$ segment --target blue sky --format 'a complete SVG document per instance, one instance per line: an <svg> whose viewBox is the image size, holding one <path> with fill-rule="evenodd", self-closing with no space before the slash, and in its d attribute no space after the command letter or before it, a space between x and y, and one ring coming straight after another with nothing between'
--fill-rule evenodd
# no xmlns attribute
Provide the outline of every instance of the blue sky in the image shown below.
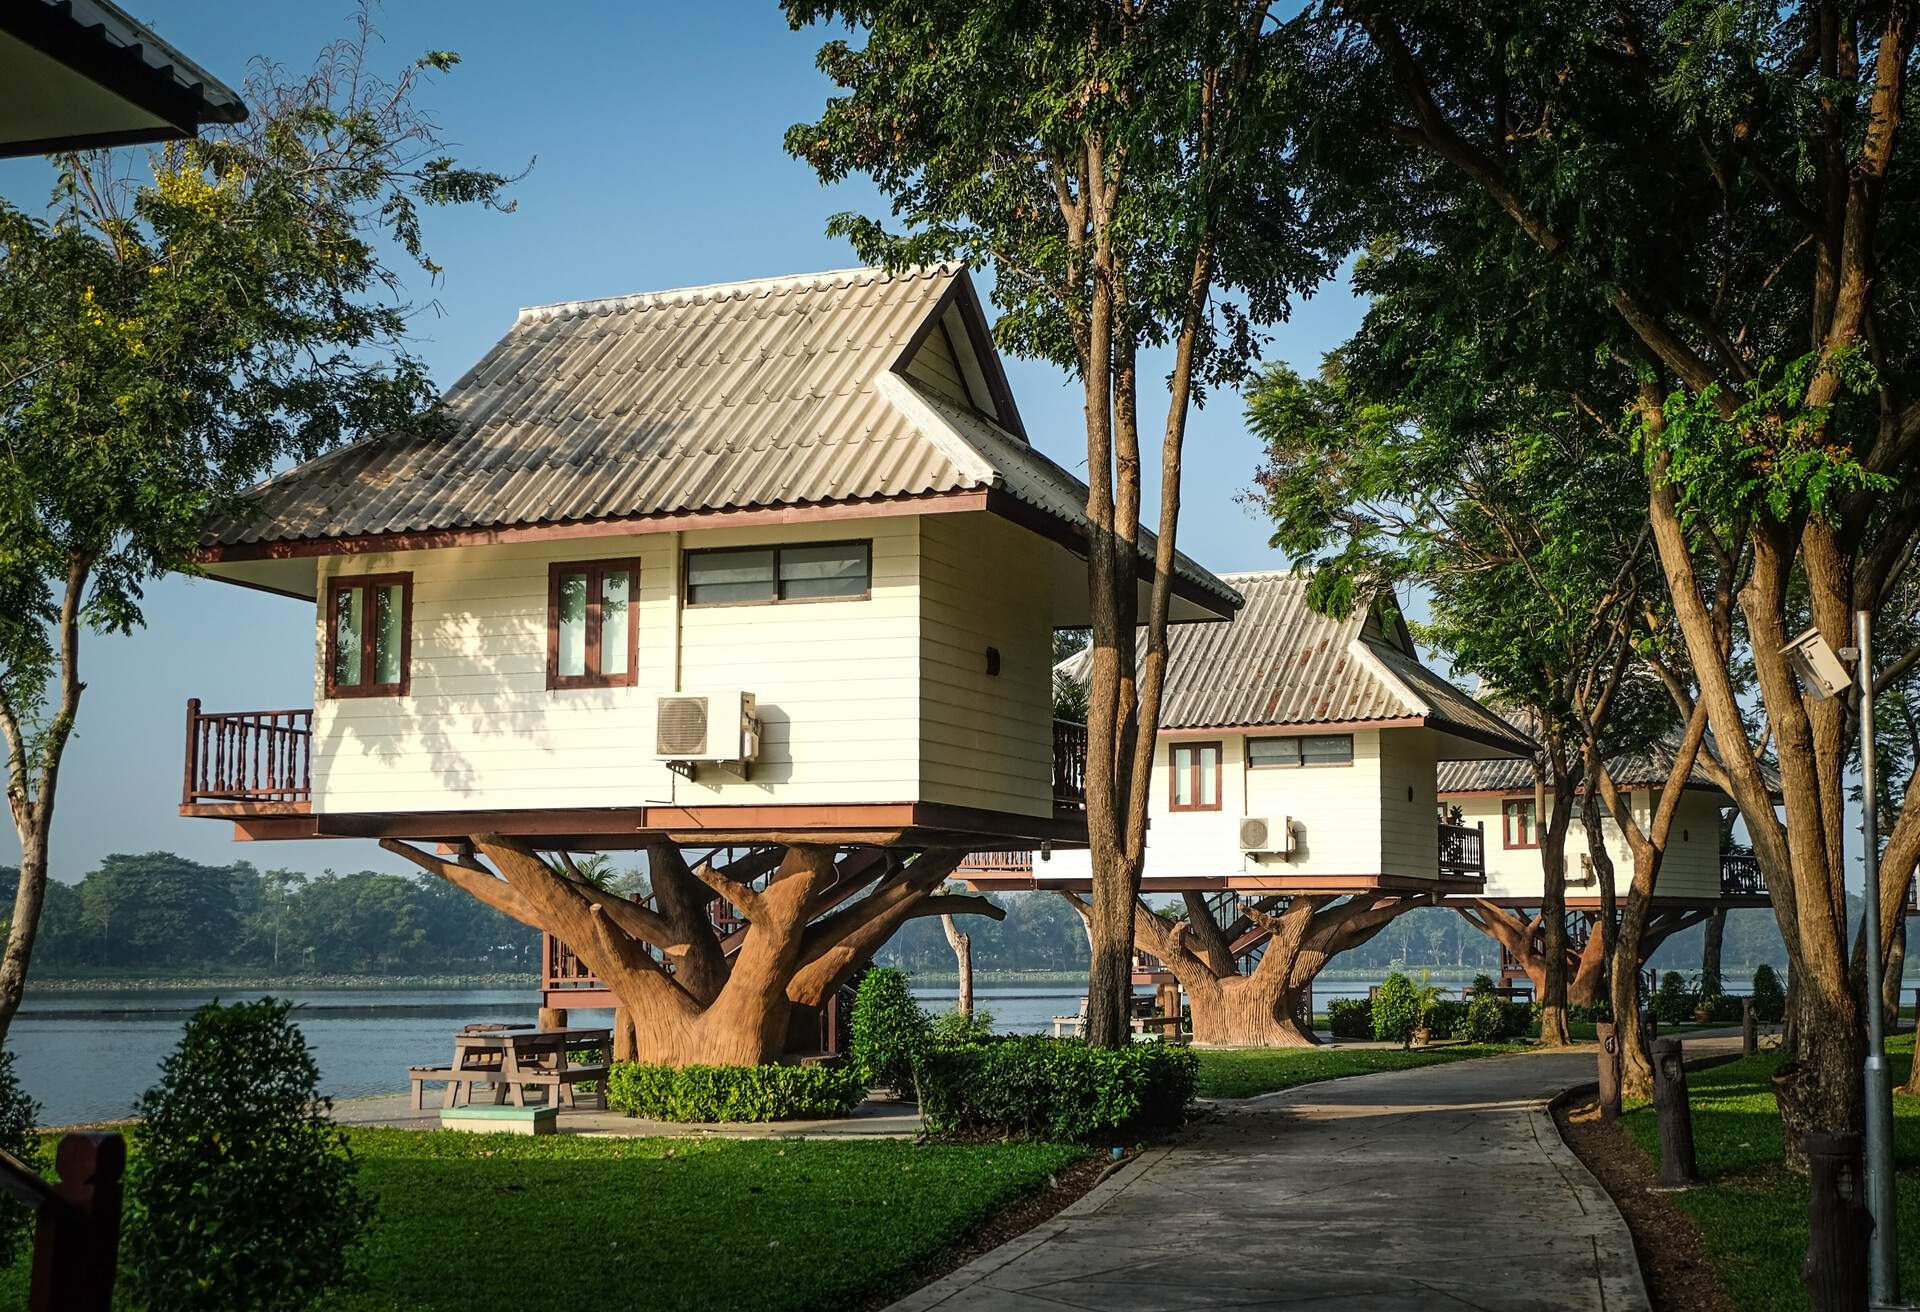
<svg viewBox="0 0 1920 1312"><path fill-rule="evenodd" d="M410 293L423 306L415 347L444 387L505 332L519 306L852 265L847 246L823 235L828 216L843 209L881 212L879 197L861 181L825 189L780 147L787 126L814 116L830 88L812 64L824 31L790 32L774 0L520 6L405 0L380 12L384 71L433 48L458 50L464 63L421 95L464 162L512 172L537 160L516 191L516 214L444 212L428 216L428 248L447 271L437 287L416 278ZM242 859L303 869L405 869L368 842L234 845L227 825L176 817L185 698L199 695L211 710L311 705L311 611L299 604L209 582L167 579L149 592L146 630L124 639L89 638L82 662L88 689L56 809L55 876L74 881L110 852L171 849L211 863ZM350 30L351 2L268 6L237 0L134 0L129 10L218 76L235 85L257 55L303 71L323 45ZM1263 525L1236 498L1248 487L1259 449L1244 432L1239 398L1223 394L1195 416L1189 432L1181 537L1184 549L1217 570L1279 565ZM1035 442L1071 468L1085 464L1078 385L1053 367L1009 359L1009 377ZM1292 322L1275 329L1267 354L1309 370L1359 322L1359 305L1338 283L1298 307ZM39 161L0 162L0 196L29 207L45 197L48 173ZM16 854L9 829L0 861ZM1160 417L1147 396L1142 419Z"/></svg>

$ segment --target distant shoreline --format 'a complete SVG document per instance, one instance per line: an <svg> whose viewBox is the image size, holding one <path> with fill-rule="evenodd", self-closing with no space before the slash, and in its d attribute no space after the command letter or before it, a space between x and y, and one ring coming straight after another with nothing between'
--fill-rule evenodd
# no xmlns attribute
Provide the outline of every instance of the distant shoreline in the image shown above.
<svg viewBox="0 0 1920 1312"><path fill-rule="evenodd" d="M381 975L333 974L283 975L201 973L159 976L117 976L51 977L29 974L27 995L59 993L134 992L216 992L228 990L294 990L511 989L538 992L538 980L532 973Z"/></svg>

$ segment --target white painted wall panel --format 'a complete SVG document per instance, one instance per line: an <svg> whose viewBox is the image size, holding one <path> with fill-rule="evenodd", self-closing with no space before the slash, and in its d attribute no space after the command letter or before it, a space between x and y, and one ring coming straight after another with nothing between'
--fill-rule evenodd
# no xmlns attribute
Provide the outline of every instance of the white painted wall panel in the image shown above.
<svg viewBox="0 0 1920 1312"><path fill-rule="evenodd" d="M1720 850L1717 793L1690 789L1682 798L1656 888L1659 897L1717 898L1719 894ZM1543 873L1537 848L1506 848L1503 837L1501 799L1496 797L1451 798L1450 804L1460 806L1466 823L1485 823L1488 872L1487 896L1538 899L1543 891ZM1567 833L1566 854L1569 897L1597 897L1598 883L1577 884L1584 874L1583 856L1589 851L1587 834L1576 814ZM1631 850L1617 825L1603 821L1603 834L1615 866L1619 892L1623 898L1634 867ZM1650 825L1652 793L1646 789L1634 789L1629 796L1633 814L1643 829Z"/></svg>

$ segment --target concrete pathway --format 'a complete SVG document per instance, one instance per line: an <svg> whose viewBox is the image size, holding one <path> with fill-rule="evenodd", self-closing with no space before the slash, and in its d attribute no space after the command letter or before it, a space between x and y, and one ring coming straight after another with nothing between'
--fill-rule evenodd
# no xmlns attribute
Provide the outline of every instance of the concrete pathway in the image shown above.
<svg viewBox="0 0 1920 1312"><path fill-rule="evenodd" d="M1643 1312L1649 1305L1627 1227L1609 1198L1560 1139L1545 1104L1564 1089L1593 1080L1593 1048L1522 1054L1339 1080L1244 1100L1222 1101L1172 1147L1146 1152L1056 1217L896 1304L889 1312L1058 1312L1062 1307L1141 1312L1151 1309L1310 1308L1355 1312L1553 1309ZM1689 1056L1726 1044L1727 1039L1688 1041Z"/></svg>

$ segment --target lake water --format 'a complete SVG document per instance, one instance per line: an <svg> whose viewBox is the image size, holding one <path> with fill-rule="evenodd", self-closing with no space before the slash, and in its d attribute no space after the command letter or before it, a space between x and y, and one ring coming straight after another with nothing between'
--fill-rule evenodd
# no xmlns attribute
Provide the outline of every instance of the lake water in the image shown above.
<svg viewBox="0 0 1920 1312"><path fill-rule="evenodd" d="M42 1124L56 1125L126 1117L142 1091L156 1080L160 1061L172 1050L191 1011L216 997L213 992L127 992L30 993L9 1034L19 1075L28 1092L42 1104ZM443 1063L451 1054L451 1037L470 1022L531 1022L538 1004L534 990L507 989L272 990L297 1005L296 1020L313 1047L322 1072L322 1092L338 1099L404 1091L408 1066ZM975 990L976 1007L992 1014L996 1031L1018 1033L1049 1033L1052 1017L1074 1013L1085 988L1080 984L984 984ZM1334 997L1364 997L1374 980L1321 980L1313 994L1317 1010ZM924 1006L935 1012L952 1009L952 986L926 986L913 990ZM610 1025L611 1012L576 1009L570 1015L576 1025ZM259 991L234 989L217 995L228 1001L257 996ZM1729 991L1746 992L1746 978L1728 975ZM1433 978L1458 993L1464 980Z"/></svg>

